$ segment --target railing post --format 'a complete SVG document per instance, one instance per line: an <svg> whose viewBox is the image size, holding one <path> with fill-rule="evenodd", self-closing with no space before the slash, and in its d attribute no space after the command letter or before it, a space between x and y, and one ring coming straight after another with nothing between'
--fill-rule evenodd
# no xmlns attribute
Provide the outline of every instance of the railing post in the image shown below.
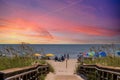
<svg viewBox="0 0 120 80"><path fill-rule="evenodd" d="M120 75L118 75L117 78L117 80L120 80Z"/></svg>
<svg viewBox="0 0 120 80"><path fill-rule="evenodd" d="M111 79L114 80L113 74L112 73Z"/></svg>
<svg viewBox="0 0 120 80"><path fill-rule="evenodd" d="M1 73L0 71L0 80L4 80L4 73Z"/></svg>
<svg viewBox="0 0 120 80"><path fill-rule="evenodd" d="M106 80L110 80L108 79L109 73L106 73Z"/></svg>

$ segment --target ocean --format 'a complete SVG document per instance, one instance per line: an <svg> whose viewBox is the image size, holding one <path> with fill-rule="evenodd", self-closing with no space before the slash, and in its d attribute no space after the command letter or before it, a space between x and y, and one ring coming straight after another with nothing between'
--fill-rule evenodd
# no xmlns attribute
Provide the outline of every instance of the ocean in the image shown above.
<svg viewBox="0 0 120 80"><path fill-rule="evenodd" d="M100 48L103 49L101 46L103 46L103 44L30 44L29 47L30 45L33 49L35 54L36 53L40 53L43 54L52 53L56 55L56 56L60 56L65 54L69 54L70 58L77 58L77 55L81 52L88 52L92 46L93 47L96 49ZM0 44L0 50L2 53L3 51L4 53L3 48L8 47L12 47L17 50L20 51L18 50L20 45L21 44ZM114 45L116 49L120 49L120 44L115 44L117 45ZM114 50L110 49L111 47L110 46L112 45L106 45L109 47L109 51L111 51L112 54L114 52L112 51ZM21 53L22 52L18 53L21 54Z"/></svg>

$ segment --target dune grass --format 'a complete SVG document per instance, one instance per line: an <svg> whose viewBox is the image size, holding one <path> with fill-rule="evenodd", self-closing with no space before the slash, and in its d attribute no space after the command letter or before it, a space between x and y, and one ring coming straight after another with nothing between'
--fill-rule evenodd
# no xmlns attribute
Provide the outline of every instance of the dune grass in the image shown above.
<svg viewBox="0 0 120 80"><path fill-rule="evenodd" d="M42 75L38 77L41 79L39 80L45 80L46 75Z"/></svg>
<svg viewBox="0 0 120 80"><path fill-rule="evenodd" d="M52 65L48 63L47 63L49 67L50 72L54 73L55 71Z"/></svg>
<svg viewBox="0 0 120 80"><path fill-rule="evenodd" d="M0 57L0 70L3 70L13 68L23 67L32 65L33 63L37 61L37 62L41 64L43 64L47 63L43 60L38 60L28 57L11 57L13 58L7 57Z"/></svg>
<svg viewBox="0 0 120 80"><path fill-rule="evenodd" d="M97 64L105 66L109 66L120 67L120 57L111 57L110 56L106 57L97 58L94 60L84 60L84 63L87 64Z"/></svg>

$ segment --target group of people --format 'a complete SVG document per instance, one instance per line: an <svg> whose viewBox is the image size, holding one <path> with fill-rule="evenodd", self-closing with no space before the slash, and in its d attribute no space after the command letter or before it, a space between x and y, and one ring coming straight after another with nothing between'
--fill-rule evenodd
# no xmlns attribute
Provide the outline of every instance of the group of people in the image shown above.
<svg viewBox="0 0 120 80"><path fill-rule="evenodd" d="M54 60L57 61L63 62L65 59L69 59L69 54L65 54L63 55L59 56L61 57L55 56Z"/></svg>

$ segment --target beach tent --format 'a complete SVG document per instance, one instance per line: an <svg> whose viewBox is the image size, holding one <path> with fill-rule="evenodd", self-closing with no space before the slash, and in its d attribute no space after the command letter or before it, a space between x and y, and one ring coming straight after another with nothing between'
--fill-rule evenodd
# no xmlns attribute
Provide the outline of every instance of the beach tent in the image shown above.
<svg viewBox="0 0 120 80"><path fill-rule="evenodd" d="M107 55L104 51L100 51L102 52L99 52L99 57L106 57Z"/></svg>

